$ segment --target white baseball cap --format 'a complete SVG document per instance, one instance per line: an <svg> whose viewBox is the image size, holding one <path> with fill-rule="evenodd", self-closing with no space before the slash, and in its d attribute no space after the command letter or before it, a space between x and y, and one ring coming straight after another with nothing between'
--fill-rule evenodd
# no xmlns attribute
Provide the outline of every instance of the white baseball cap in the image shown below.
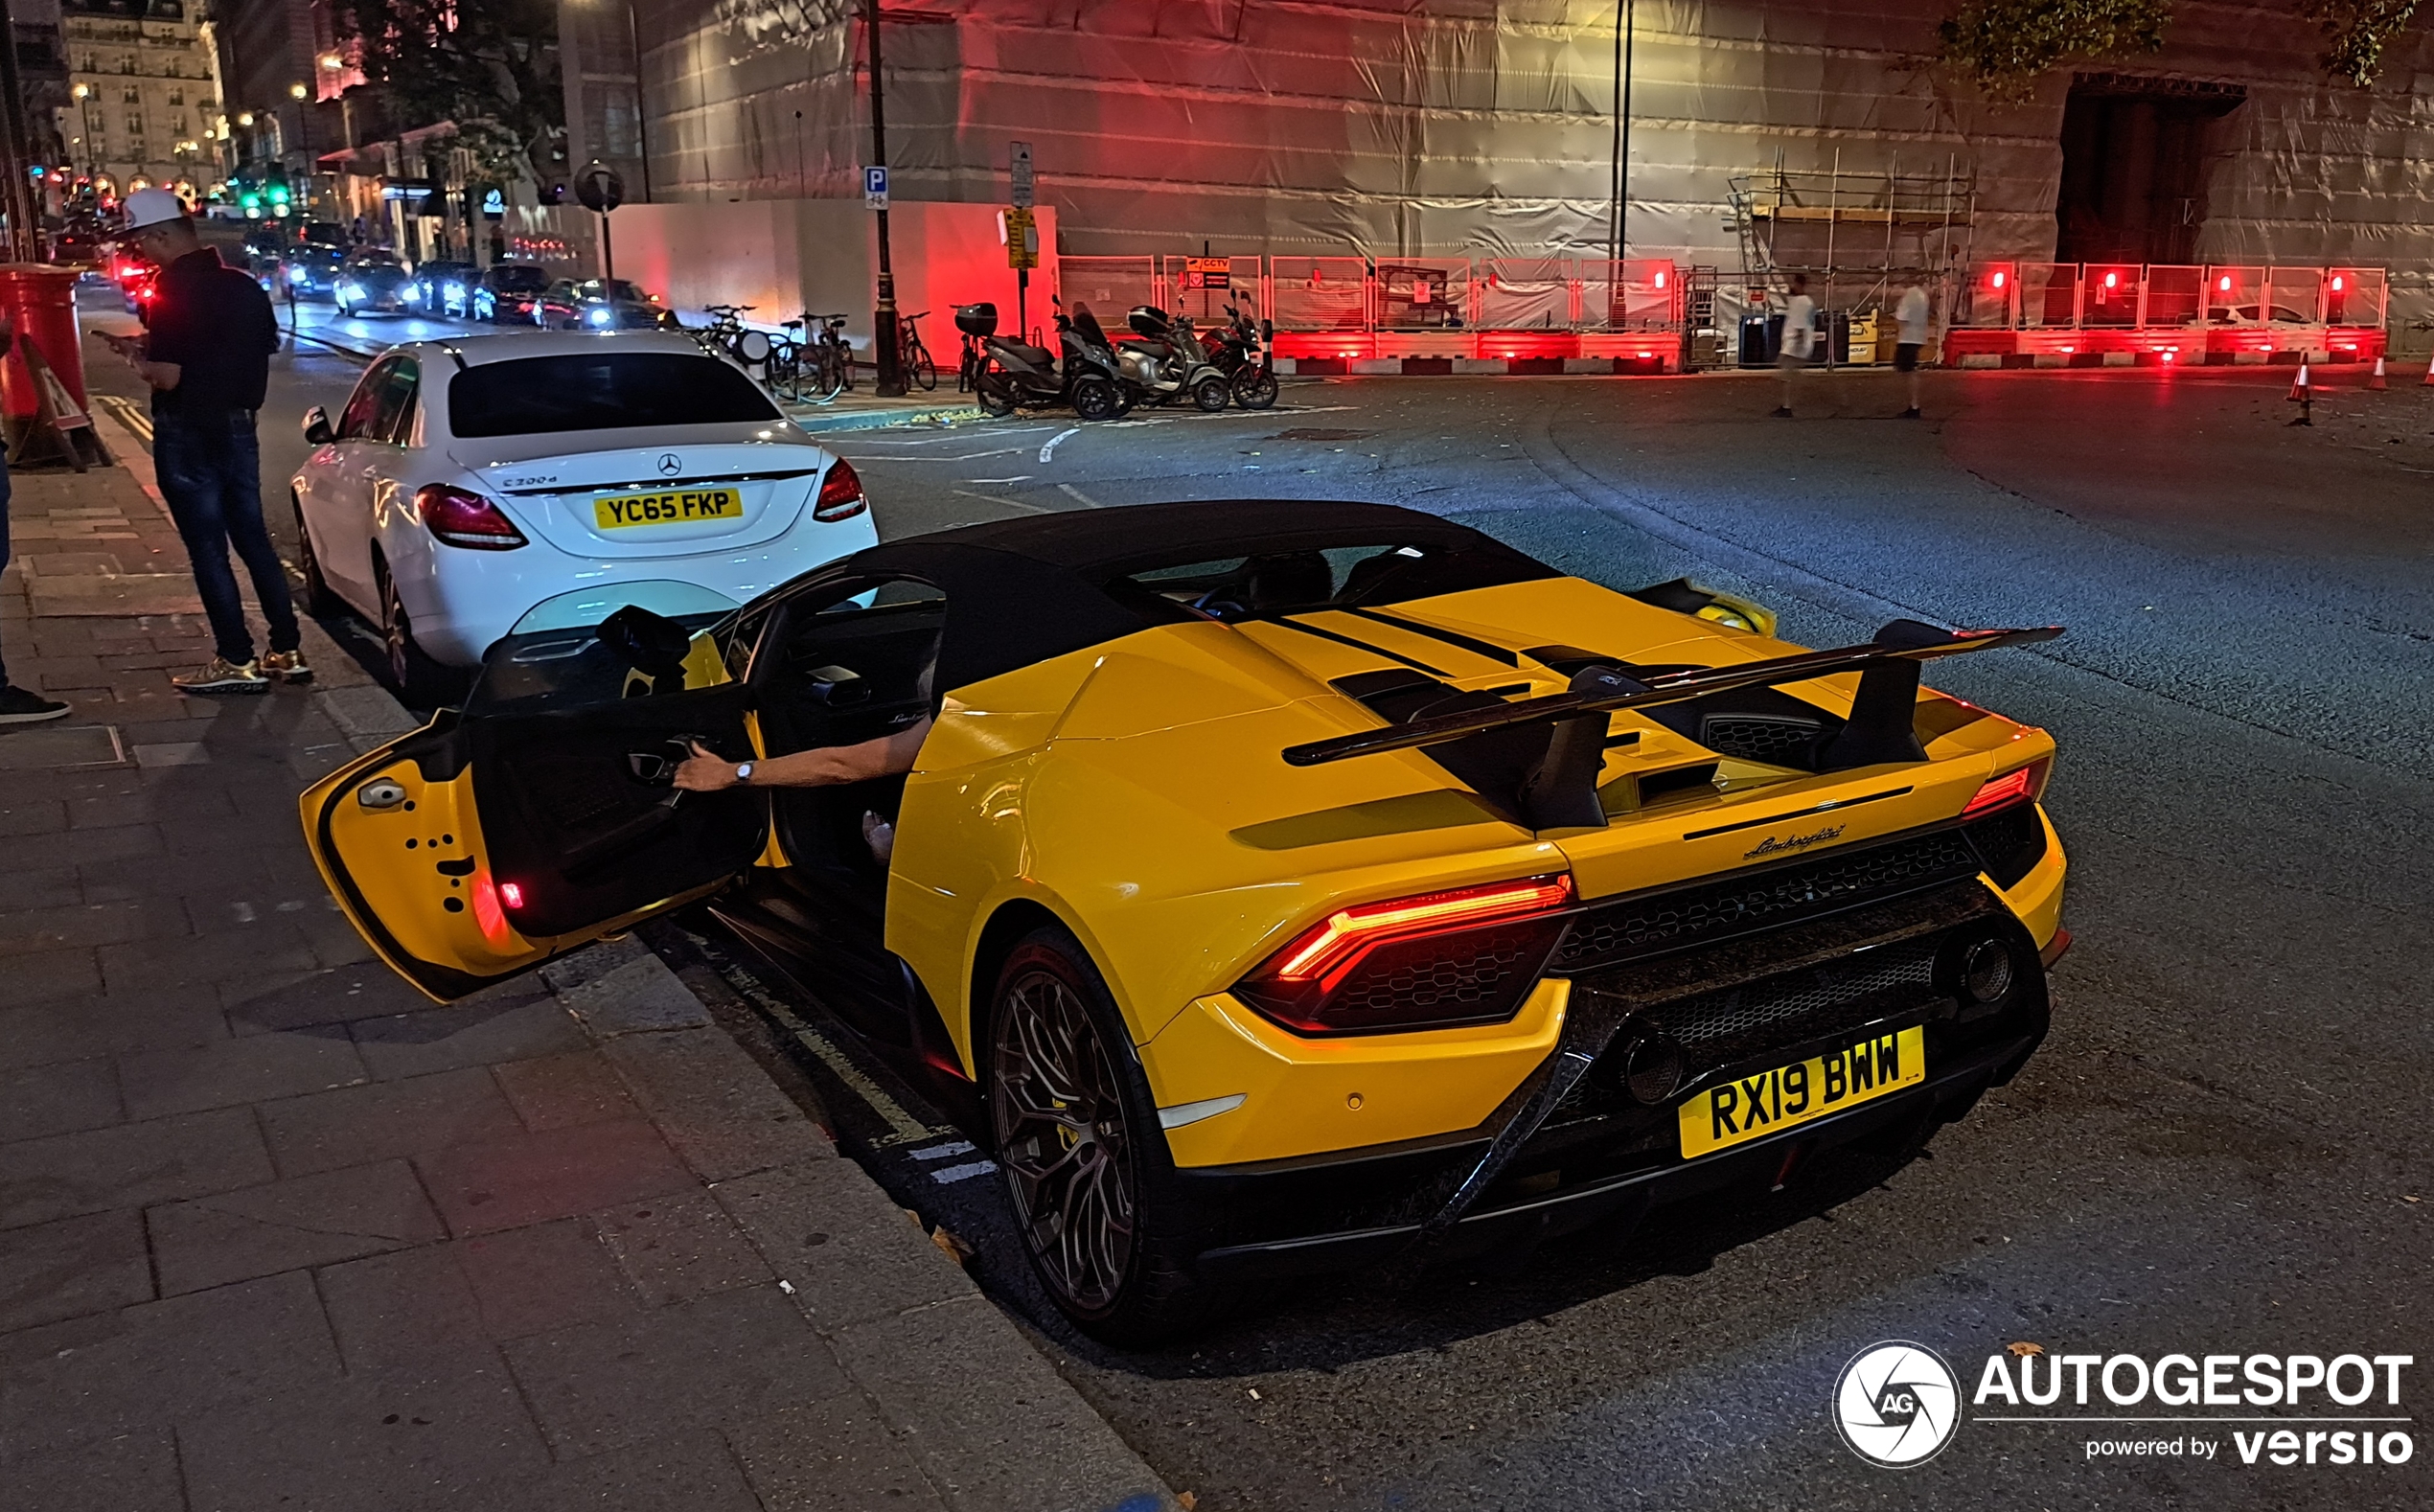
<svg viewBox="0 0 2434 1512"><path fill-rule="evenodd" d="M125 199L125 229L130 232L184 218L188 214L187 208L175 194L167 189L148 188L132 192Z"/></svg>

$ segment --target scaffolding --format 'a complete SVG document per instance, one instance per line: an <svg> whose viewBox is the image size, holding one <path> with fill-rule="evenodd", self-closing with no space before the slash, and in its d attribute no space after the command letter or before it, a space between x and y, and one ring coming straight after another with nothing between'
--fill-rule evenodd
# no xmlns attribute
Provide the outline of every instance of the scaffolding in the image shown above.
<svg viewBox="0 0 2434 1512"><path fill-rule="evenodd" d="M1749 310L1762 310L1769 296L1787 294L1791 274L1805 275L1820 309L1848 317L1826 354L1828 363L1864 359L1849 352L1889 321L1898 293L1915 281L1930 287L1940 315L1947 317L1961 289L1957 272L1970 261L1976 195L1974 170L1950 153L1940 169L1904 173L1897 153L1883 172L1844 169L1839 147L1827 171L1788 171L1780 149L1770 170L1734 175L1728 181Z"/></svg>

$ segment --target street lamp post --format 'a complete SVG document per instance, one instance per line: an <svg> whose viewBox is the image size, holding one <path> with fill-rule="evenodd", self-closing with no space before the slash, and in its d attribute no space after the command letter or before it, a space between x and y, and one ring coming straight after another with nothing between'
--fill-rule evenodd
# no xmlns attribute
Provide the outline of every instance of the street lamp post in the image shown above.
<svg viewBox="0 0 2434 1512"><path fill-rule="evenodd" d="M298 81L289 86L289 97L297 103L299 118L299 139L304 152L303 182L299 209L300 218L308 222L311 219L310 197L312 191L314 160L310 130L310 93L304 82Z"/></svg>
<svg viewBox="0 0 2434 1512"><path fill-rule="evenodd" d="M1614 59L1616 108L1613 125L1612 198L1610 209L1610 259L1615 267L1614 278L1619 279L1619 265L1625 254L1628 174L1628 146L1630 130L1633 49L1636 38L1636 0L1623 0L1617 13Z"/></svg>
<svg viewBox="0 0 2434 1512"><path fill-rule="evenodd" d="M877 375L876 392L884 397L902 397L907 392L900 359L898 316L890 254L888 211L883 207L876 212L878 263L876 309L874 322ZM879 0L865 0L864 10L869 47L870 92L874 163L881 167L886 164L881 47Z"/></svg>

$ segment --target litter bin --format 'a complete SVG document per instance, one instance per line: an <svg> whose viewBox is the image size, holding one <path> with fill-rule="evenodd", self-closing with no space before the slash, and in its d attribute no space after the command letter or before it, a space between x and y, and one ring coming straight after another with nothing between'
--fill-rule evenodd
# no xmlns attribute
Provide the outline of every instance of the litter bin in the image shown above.
<svg viewBox="0 0 2434 1512"><path fill-rule="evenodd" d="M18 335L31 340L80 411L87 406L80 332L74 295L80 270L35 263L0 263L0 305ZM0 364L0 409L12 432L40 412L40 399L34 377L22 353L20 342L11 340Z"/></svg>
<svg viewBox="0 0 2434 1512"><path fill-rule="evenodd" d="M1780 342L1781 313L1745 315L1740 324L1738 365L1744 368L1763 368L1772 366Z"/></svg>

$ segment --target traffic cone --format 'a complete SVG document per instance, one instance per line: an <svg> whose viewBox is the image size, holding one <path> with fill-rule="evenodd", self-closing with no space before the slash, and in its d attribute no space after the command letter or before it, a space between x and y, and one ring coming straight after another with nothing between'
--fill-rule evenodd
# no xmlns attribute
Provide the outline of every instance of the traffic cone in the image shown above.
<svg viewBox="0 0 2434 1512"><path fill-rule="evenodd" d="M2298 368L2292 388L2286 398L2288 401L2306 403L2311 399L2308 364L2304 359Z"/></svg>
<svg viewBox="0 0 2434 1512"><path fill-rule="evenodd" d="M2434 386L2434 363L2430 363L2425 379L2423 381L2424 386Z"/></svg>
<svg viewBox="0 0 2434 1512"><path fill-rule="evenodd" d="M2385 358L2378 354L2370 379L2366 386L2371 391L2385 391L2387 387Z"/></svg>

